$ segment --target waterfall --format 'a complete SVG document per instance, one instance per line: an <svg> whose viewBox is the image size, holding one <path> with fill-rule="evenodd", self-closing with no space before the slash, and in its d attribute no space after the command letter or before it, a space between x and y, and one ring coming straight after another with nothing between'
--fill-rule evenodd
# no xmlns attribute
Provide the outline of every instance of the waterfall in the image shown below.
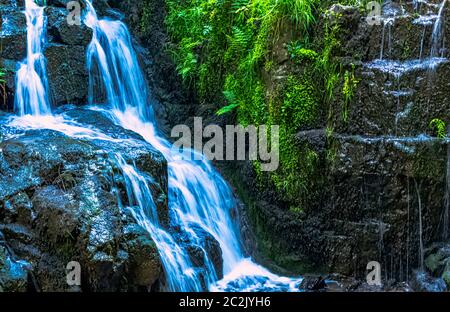
<svg viewBox="0 0 450 312"><path fill-rule="evenodd" d="M95 102L97 98L94 97L99 84L105 86L106 100L113 108L123 111L127 107L135 105L139 110L139 116L144 119L149 120L153 120L153 112L151 107L148 102L148 96L143 74L139 67L133 66L138 63L135 53L132 50L131 38L125 25L119 21L103 20L98 19L95 10L89 10L85 18L85 24L94 30L93 39L88 47L87 56L87 65L90 72L89 95L89 103ZM100 80L96 79L100 75Z"/></svg>
<svg viewBox="0 0 450 312"><path fill-rule="evenodd" d="M161 228L159 224L157 210L149 186L150 182L135 167L128 164L119 153L115 157L117 165L121 168L125 181L128 198L130 205L129 209L139 225L146 229L155 242L161 257L161 260L166 271L166 279L169 289L176 291L201 291L202 289L200 276L198 271L195 271L187 253L183 251L170 234Z"/></svg>
<svg viewBox="0 0 450 312"><path fill-rule="evenodd" d="M131 42L131 37L126 26L122 22L106 19L99 19L91 2L87 0L87 11L84 17L85 24L92 29L94 33L92 41L87 50L87 60L90 77L91 104L101 104L93 102L103 95L95 92L99 87L93 83L101 83L106 94L107 103L111 106L109 111L99 108L119 125L139 134L161 152L168 161L169 181L169 207L172 227L180 228L189 238L194 245L198 240L196 229L199 226L213 236L219 243L222 251L224 279L218 282L211 265L208 270L206 280L210 290L256 291L261 290L297 290L301 280L277 276L245 257L241 246L238 228L230 215L236 204L231 189L206 158L198 154L195 160L186 160L183 153L172 148L171 143L158 133L152 113L144 78ZM176 283L170 290L178 289L177 283L182 283L188 276L171 271L174 259L163 259L166 275ZM163 240L157 243L158 247L165 248L162 244L167 237L160 237L152 232L150 227L149 231L155 241ZM161 258L168 256L160 249ZM147 218L145 222L150 226L152 221ZM206 263L213 263L208 258Z"/></svg>
<svg viewBox="0 0 450 312"><path fill-rule="evenodd" d="M444 15L445 5L447 1L448 0L443 0L439 8L439 10L438 15L433 27L431 42L430 58L439 57L444 57L444 50Z"/></svg>
<svg viewBox="0 0 450 312"><path fill-rule="evenodd" d="M25 0L25 12L27 23L27 57L21 64L16 76L16 83L15 108L19 115L31 114L36 116L50 114L50 106L48 98L48 91L46 69L46 62L43 50L45 43L45 39L46 33L45 29L46 25L46 18L44 15L44 8L39 6L32 0Z"/></svg>
<svg viewBox="0 0 450 312"><path fill-rule="evenodd" d="M160 224L156 207L151 191L151 178L126 161L124 155L114 151L110 159L119 169L127 193L127 204L121 203L122 209L129 210L138 223L150 234L156 245L165 271L165 288L172 291L200 291L208 289L214 291L259 291L263 290L296 291L302 279L277 276L244 256L238 228L231 216L236 204L230 187L204 156L198 154L195 161L183 159L185 154L174 150L169 142L159 134L156 127L147 87L127 28L122 22L98 18L91 2L87 0L87 11L84 17L85 24L93 30L93 38L87 50L87 64L89 72L89 103L93 104L101 99L108 104L109 109L90 107L101 111L119 125L139 134L161 152L168 161L169 203L170 223L167 228ZM27 0L25 13L27 18L27 58L22 62L17 74L16 107L19 115L10 122L11 126L34 129L50 129L61 132L71 137L89 140L99 140L125 144L92 127L79 124L64 115L53 115L49 104L44 52L46 30L46 19L43 8L35 4L33 0ZM201 245L203 237L199 227L217 240L222 251L224 278L218 282L218 275L207 251ZM194 266L185 244L180 241L180 233L189 240L189 245L199 247L204 253L203 268Z"/></svg>

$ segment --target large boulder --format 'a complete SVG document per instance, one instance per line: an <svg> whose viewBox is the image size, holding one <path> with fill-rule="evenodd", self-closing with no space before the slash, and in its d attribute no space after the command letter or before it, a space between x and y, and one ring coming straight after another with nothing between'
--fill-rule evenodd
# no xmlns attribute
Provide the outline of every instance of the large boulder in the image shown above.
<svg viewBox="0 0 450 312"><path fill-rule="evenodd" d="M122 208L134 204L129 202L121 171L112 155L120 152L127 162L139 164L139 169L151 178L153 199L157 205L162 222L167 219L167 164L161 154L135 134L117 127L100 113L81 109L72 109L73 119L81 123L94 120L98 120L105 133L114 132L117 141L90 140L70 137L60 132L51 130L24 130L3 126L2 131L14 134L14 138L5 135L0 143L0 230L4 235L4 245L14 252L14 261L9 264L27 262L32 279L22 278L25 287L46 291L99 291L148 290L159 280L162 268L156 247L149 234ZM66 280L66 265L74 260L81 265L81 286L69 286ZM0 286L9 291L15 284L3 282L2 267L0 260Z"/></svg>

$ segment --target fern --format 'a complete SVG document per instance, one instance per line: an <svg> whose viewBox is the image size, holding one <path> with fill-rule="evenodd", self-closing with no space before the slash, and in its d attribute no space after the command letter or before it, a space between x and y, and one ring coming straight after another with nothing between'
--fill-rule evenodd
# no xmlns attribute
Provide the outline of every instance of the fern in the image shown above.
<svg viewBox="0 0 450 312"><path fill-rule="evenodd" d="M239 104L235 103L228 105L222 108L216 112L216 115L219 116L226 114L232 111L238 107L239 107Z"/></svg>
<svg viewBox="0 0 450 312"><path fill-rule="evenodd" d="M430 128L434 129L437 135L437 137L442 139L446 137L446 125L444 121L438 118L432 119L429 125Z"/></svg>
<svg viewBox="0 0 450 312"><path fill-rule="evenodd" d="M223 94L229 104L228 105L223 107L219 110L216 113L217 116L220 116L228 113L240 106L237 102L235 94L231 91L224 91Z"/></svg>
<svg viewBox="0 0 450 312"><path fill-rule="evenodd" d="M232 29L232 36L228 37L230 41L231 45L230 45L232 50L237 51L241 51L248 47L248 45L251 39L251 35L248 33L242 30L239 27L235 26Z"/></svg>
<svg viewBox="0 0 450 312"><path fill-rule="evenodd" d="M234 0L231 4L231 9L236 12L238 11L249 4L249 0Z"/></svg>

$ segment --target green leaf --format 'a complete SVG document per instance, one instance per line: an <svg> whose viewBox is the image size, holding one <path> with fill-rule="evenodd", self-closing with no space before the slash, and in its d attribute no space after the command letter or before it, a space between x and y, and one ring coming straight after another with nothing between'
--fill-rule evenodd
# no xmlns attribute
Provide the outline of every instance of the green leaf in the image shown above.
<svg viewBox="0 0 450 312"><path fill-rule="evenodd" d="M216 115L219 116L226 114L231 112L238 107L239 107L239 105L238 103L234 103L232 104L231 104L221 108L221 109L216 112Z"/></svg>

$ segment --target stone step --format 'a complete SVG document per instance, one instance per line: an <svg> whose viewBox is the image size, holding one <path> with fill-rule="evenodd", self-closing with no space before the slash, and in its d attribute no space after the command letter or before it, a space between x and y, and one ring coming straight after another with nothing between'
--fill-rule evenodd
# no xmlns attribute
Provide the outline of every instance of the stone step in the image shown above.
<svg viewBox="0 0 450 312"><path fill-rule="evenodd" d="M431 57L432 36L434 25L437 19L437 15L424 15L416 17L409 15L399 17L393 18L385 18L381 25L374 25L369 28L369 42L366 54L363 60L368 61L378 59L403 60ZM450 16L444 16L444 32L446 37L450 36ZM448 50L443 49L444 56L449 56Z"/></svg>
<svg viewBox="0 0 450 312"><path fill-rule="evenodd" d="M366 64L355 71L356 78L360 81L354 93L353 99L347 106L339 100L333 104L333 116L335 131L357 135L366 135L377 136L382 135L415 136L425 132L433 136L434 132L429 126L432 119L439 118L448 123L450 114L450 82L446 79L450 74L450 62L445 59L435 59L431 60L416 60L404 62L392 61L379 61ZM347 109L347 120L344 120L342 112Z"/></svg>
<svg viewBox="0 0 450 312"><path fill-rule="evenodd" d="M406 9L399 4L393 10L392 5L385 5L381 19L377 22L372 23L362 20L355 29L352 30L352 38L357 38L357 40L349 40L344 43L343 51L347 51L348 57L358 55L363 63L377 59L405 60L429 57L431 53L432 39L433 30L438 17L440 2L428 4L428 10L414 10ZM441 17L444 38L450 38L450 5L447 5ZM444 49L442 55L439 53L434 53L446 57L450 56L449 51ZM412 8L412 1L409 2Z"/></svg>
<svg viewBox="0 0 450 312"><path fill-rule="evenodd" d="M415 14L426 15L434 12L436 15L443 0L414 0L412 1L402 2L402 6L405 11L411 14Z"/></svg>

